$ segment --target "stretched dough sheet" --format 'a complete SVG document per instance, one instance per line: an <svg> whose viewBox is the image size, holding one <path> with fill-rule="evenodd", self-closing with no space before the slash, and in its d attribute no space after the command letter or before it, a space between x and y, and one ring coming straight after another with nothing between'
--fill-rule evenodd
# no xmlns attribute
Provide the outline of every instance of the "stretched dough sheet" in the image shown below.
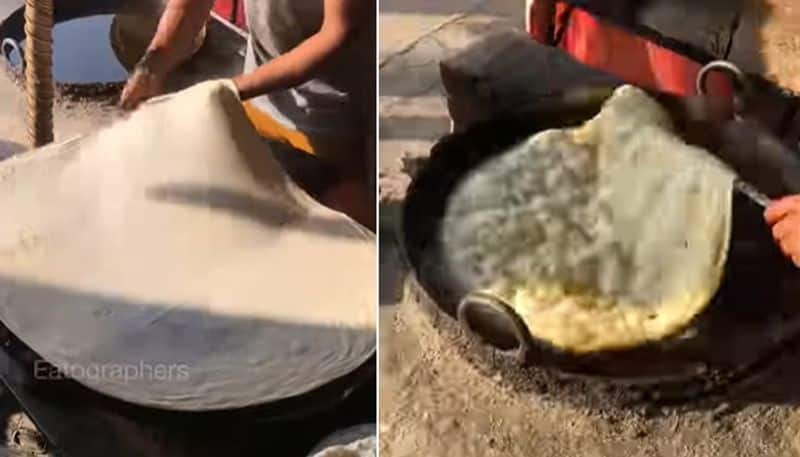
<svg viewBox="0 0 800 457"><path fill-rule="evenodd" d="M541 132L512 150L485 163L461 182L449 200L441 235L450 267L464 284L472 284L508 301L525 321L533 336L564 350L579 353L628 348L665 338L683 329L707 305L720 284L726 259L731 225L733 173L704 150L689 146L676 136L667 113L642 91L628 85L618 89L595 118L578 128Z"/></svg>
<svg viewBox="0 0 800 457"><path fill-rule="evenodd" d="M375 238L345 216L317 204L290 180L248 121L230 81L214 81L150 101L125 120L88 137L38 150L0 163L0 203L4 216L0 224L0 318L18 337L64 374L98 391L133 403L175 410L213 410L243 407L300 395L348 374L368 360L375 350ZM42 367L37 376L58 376Z"/></svg>

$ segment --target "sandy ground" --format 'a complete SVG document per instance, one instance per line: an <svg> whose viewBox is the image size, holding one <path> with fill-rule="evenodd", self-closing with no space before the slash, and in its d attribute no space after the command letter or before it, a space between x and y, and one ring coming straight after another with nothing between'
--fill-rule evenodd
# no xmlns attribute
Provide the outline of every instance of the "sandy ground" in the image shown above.
<svg viewBox="0 0 800 457"><path fill-rule="evenodd" d="M667 456L695 457L724 456L792 456L800 454L800 418L791 407L755 405L727 414L722 409L696 412L628 410L602 410L573 407L545 396L514 391L502 376L487 377L461 355L448 339L442 338L419 308L409 302L401 304L392 316L383 315L381 342L381 456L444 455L478 456L639 456L644 457Z"/></svg>
<svg viewBox="0 0 800 457"><path fill-rule="evenodd" d="M402 157L424 157L435 139L448 131L449 123L435 63L500 27L521 27L523 2L475 2L472 11L457 7L463 2L447 1L435 7L422 2L414 7L395 6L406 2L382 2L382 22L426 24L405 34L400 27L382 27L381 108L381 218L380 411L381 455L388 457L417 456L521 456L610 457L623 456L695 457L800 456L800 410L790 404L751 403L734 407L725 402L706 410L659 410L591 409L569 405L547 395L516 392L502 375L486 376L434 327L433 323L414 302L401 300L404 271L394 238L402 201L409 178L402 170ZM452 15L441 13L453 4ZM757 383L749 388L757 390L762 387ZM790 1L784 1L782 7L789 8Z"/></svg>

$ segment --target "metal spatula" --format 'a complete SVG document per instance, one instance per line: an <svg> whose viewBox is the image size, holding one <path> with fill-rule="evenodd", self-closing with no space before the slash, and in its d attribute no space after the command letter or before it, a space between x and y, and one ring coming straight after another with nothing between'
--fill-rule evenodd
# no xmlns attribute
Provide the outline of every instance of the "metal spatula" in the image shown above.
<svg viewBox="0 0 800 457"><path fill-rule="evenodd" d="M767 195L760 191L751 184L747 182L740 179L737 179L734 183L734 188L742 193L759 205L764 208L768 206L771 200Z"/></svg>
<svg viewBox="0 0 800 457"><path fill-rule="evenodd" d="M798 152L785 145L772 134L754 121L741 120L731 122L722 128L721 134L722 144L711 152L729 166L738 176L733 186L761 206L766 207L773 198L800 193L800 160Z"/></svg>

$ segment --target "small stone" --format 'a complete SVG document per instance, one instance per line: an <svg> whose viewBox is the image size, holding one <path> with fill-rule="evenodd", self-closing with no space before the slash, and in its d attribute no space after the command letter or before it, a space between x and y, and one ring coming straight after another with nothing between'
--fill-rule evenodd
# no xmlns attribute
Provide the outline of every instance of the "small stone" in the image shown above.
<svg viewBox="0 0 800 457"><path fill-rule="evenodd" d="M731 410L731 405L727 402L723 402L715 408L712 412L712 416L715 420L719 420Z"/></svg>
<svg viewBox="0 0 800 457"><path fill-rule="evenodd" d="M18 451L26 453L26 455L44 455L47 451L47 441L29 417L23 413L18 413L11 416L8 421L6 435L8 440L7 445L11 448Z"/></svg>
<svg viewBox="0 0 800 457"><path fill-rule="evenodd" d="M661 399L662 397L662 392L658 391L659 390L655 390L650 393L650 398L655 401L657 401Z"/></svg>

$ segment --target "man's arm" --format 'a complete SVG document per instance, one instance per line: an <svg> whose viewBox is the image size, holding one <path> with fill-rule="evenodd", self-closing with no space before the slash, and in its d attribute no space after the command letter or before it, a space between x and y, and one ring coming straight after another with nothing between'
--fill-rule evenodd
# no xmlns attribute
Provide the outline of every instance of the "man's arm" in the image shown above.
<svg viewBox="0 0 800 457"><path fill-rule="evenodd" d="M237 77L234 81L242 99L244 100L274 91L297 86L313 78L348 41L356 33L358 26L364 20L372 20L365 16L364 2L373 0L324 0L324 21L318 32L287 53L277 57L251 72Z"/></svg>
<svg viewBox="0 0 800 457"><path fill-rule="evenodd" d="M190 56L194 48L195 40L207 21L215 0L169 0L159 22L156 33L149 46L145 55L137 65L121 95L121 103L124 108L129 109L135 108L138 104L147 99L161 93L164 77Z"/></svg>
<svg viewBox="0 0 800 457"><path fill-rule="evenodd" d="M172 71L192 54L194 46L194 41L208 20L208 19L215 0L169 0L159 22L157 30L148 48L148 52L143 62L152 66L151 70L166 74Z"/></svg>

